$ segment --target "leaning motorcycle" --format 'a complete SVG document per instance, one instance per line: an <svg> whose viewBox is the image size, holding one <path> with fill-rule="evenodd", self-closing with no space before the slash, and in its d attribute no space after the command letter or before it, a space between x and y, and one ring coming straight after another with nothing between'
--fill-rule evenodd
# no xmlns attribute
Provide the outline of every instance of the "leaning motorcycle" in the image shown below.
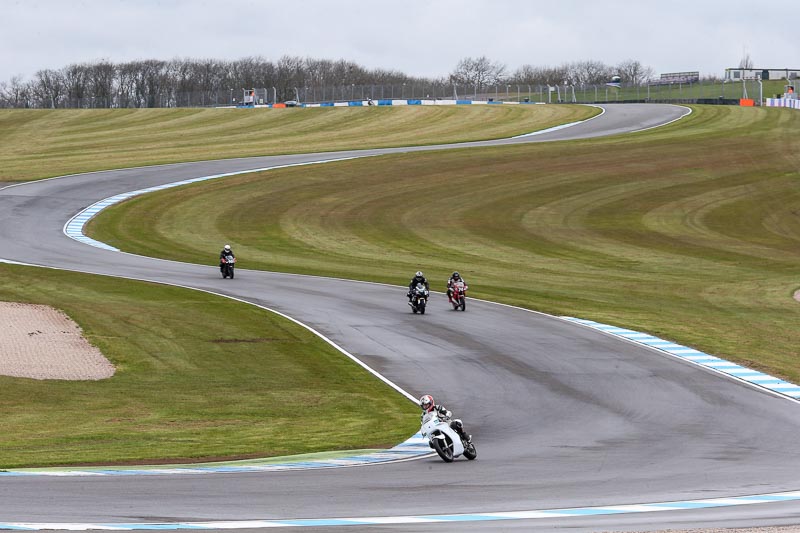
<svg viewBox="0 0 800 533"><path fill-rule="evenodd" d="M414 314L419 313L424 315L427 303L429 295L429 291L423 283L419 283L411 290L411 300L409 303Z"/></svg>
<svg viewBox="0 0 800 533"><path fill-rule="evenodd" d="M450 302L452 305L454 310L458 310L465 311L466 300L465 296L468 286L461 280L460 280L453 283L451 289Z"/></svg>
<svg viewBox="0 0 800 533"><path fill-rule="evenodd" d="M220 267L223 279L230 277L232 280L234 277L234 267L236 260L234 256L230 255L224 255L220 260Z"/></svg>
<svg viewBox="0 0 800 533"><path fill-rule="evenodd" d="M449 420L442 418L435 410L424 414L422 419L421 434L429 440L429 446L433 448L444 462L450 463L456 458L462 455L470 460L474 460L477 456L477 452L473 443L463 441L459 435L454 429L450 427Z"/></svg>

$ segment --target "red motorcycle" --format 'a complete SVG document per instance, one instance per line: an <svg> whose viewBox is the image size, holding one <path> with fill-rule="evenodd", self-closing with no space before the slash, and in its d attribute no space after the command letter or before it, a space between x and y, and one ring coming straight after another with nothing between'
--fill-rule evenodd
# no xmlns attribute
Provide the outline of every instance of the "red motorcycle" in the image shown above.
<svg viewBox="0 0 800 533"><path fill-rule="evenodd" d="M454 310L458 310L465 311L465 294L468 288L468 286L461 280L452 283L449 300L452 305Z"/></svg>

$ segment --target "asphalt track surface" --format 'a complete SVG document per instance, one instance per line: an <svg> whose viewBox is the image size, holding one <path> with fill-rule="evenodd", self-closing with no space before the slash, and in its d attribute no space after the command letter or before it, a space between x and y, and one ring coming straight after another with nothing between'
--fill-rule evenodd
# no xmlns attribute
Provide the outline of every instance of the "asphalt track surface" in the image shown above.
<svg viewBox="0 0 800 533"><path fill-rule="evenodd" d="M405 303L405 289L375 284L239 269L235 280L222 280L216 267L171 262L93 248L65 237L62 226L75 214L96 201L123 192L204 175L336 158L449 148L443 146L223 160L92 173L30 183L0 189L0 254L18 262L181 285L229 295L280 311L319 331L414 396L429 392L463 418L478 447L479 459L446 464L437 458L357 468L275 473L67 478L23 477L0 478L0 522L116 523L385 516L502 511L642 503L735 496L800 489L800 405L652 350L553 317L471 299L466 313L452 312L442 294L433 295L427 315L412 315ZM577 531L800 524L800 502L784 502L727 508L547 520L382 526L394 530L521 530L567 528ZM685 113L685 108L657 105L608 106L603 116L569 128L526 138L462 144L458 147L565 140L629 132L673 121Z"/></svg>

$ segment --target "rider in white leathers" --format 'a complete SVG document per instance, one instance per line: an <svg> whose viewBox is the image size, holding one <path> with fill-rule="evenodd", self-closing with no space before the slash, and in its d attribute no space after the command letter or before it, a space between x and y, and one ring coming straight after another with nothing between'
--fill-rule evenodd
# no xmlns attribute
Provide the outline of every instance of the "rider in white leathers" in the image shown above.
<svg viewBox="0 0 800 533"><path fill-rule="evenodd" d="M442 405L436 405L432 395L425 395L420 398L419 404L423 412L420 418L424 418L425 414L435 410L441 419L448 421L450 421L449 425L462 439L466 443L471 443L471 435L466 434L461 419L452 419L452 413Z"/></svg>

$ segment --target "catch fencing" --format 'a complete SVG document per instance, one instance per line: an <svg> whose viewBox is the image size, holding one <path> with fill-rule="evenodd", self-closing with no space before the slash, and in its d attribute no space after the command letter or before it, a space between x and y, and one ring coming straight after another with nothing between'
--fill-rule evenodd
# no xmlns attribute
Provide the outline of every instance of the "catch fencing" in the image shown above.
<svg viewBox="0 0 800 533"><path fill-rule="evenodd" d="M271 105L288 102L292 104L321 104L333 102L407 100L510 102L527 103L593 103L636 102L726 104L738 104L741 99L753 99L758 106L766 97L773 97L784 92L784 81L745 80L741 81L703 80L698 82L649 82L638 84L533 84L511 83L488 85L470 85L443 83L366 84L276 87L229 88L209 90L179 91L172 88L158 87L145 94L127 92L120 90L105 95L78 98L64 96L52 99L0 103L4 107L70 108L169 108Z"/></svg>
<svg viewBox="0 0 800 533"><path fill-rule="evenodd" d="M650 83L617 85L613 84L498 84L489 86L446 84L349 85L343 86L297 87L280 91L275 88L255 88L255 105L273 104L288 101L315 104L337 102L379 100L447 100L500 101L526 103L587 103L642 102L717 103L736 104L743 98L759 101L770 93L755 80L739 82L708 80L699 82ZM230 100L226 105L243 105L246 89L230 92ZM186 99L197 101L197 96Z"/></svg>

